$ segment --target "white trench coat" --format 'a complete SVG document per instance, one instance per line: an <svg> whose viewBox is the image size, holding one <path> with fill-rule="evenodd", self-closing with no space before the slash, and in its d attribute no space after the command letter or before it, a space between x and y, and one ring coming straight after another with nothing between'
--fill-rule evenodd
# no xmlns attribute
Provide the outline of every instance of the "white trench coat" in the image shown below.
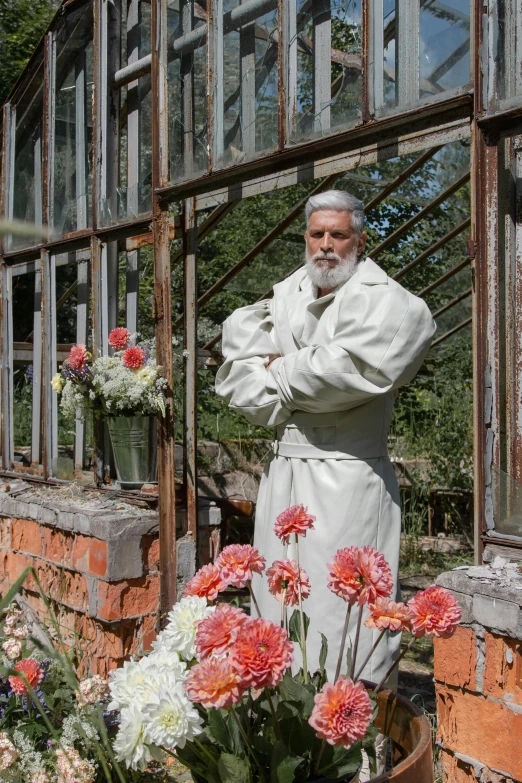
<svg viewBox="0 0 522 783"><path fill-rule="evenodd" d="M299 540L300 561L311 580L311 593L303 607L311 619L307 647L309 671L317 669L322 631L330 644L327 665L329 679L333 679L347 604L327 589L327 563L339 548L369 545L383 553L391 567L398 595L397 581L401 526L399 492L394 470L387 456L387 436L397 389L412 380L426 355L437 327L426 304L387 276L369 257L360 262L353 277L336 291L316 300L314 287L303 268L274 287L274 297L236 310L224 323L222 346L225 360L216 377L216 392L253 424L275 427L276 439L261 482L257 505L254 542L270 565L276 559L296 556L293 545L286 549L272 531L276 517L289 506L303 503L316 518L315 529ZM365 678L379 682L399 650L400 635L386 635L362 674ZM280 604L268 593L266 578L256 577L252 585L264 617L280 622ZM357 659L361 664L379 634L362 626ZM358 611L353 609L348 634L353 642ZM266 364L276 353L281 356L266 370Z"/></svg>

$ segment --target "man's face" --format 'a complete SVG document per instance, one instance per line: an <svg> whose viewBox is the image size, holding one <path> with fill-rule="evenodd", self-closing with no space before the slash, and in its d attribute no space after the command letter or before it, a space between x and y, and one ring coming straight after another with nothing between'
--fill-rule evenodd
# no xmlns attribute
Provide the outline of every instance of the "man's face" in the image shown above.
<svg viewBox="0 0 522 783"><path fill-rule="evenodd" d="M364 248L366 240L366 232L362 232L358 238L352 227L352 213L326 210L312 213L305 236L308 258L328 253L334 254L342 259L360 255ZM334 259L320 259L314 263L331 268L337 266L338 261Z"/></svg>

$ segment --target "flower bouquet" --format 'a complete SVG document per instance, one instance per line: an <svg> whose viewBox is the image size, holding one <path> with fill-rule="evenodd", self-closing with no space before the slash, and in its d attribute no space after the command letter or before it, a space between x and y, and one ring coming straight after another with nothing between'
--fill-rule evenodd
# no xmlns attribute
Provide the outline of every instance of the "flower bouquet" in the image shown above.
<svg viewBox="0 0 522 783"><path fill-rule="evenodd" d="M169 612L167 625L155 641L153 652L139 661L126 663L110 676L111 708L121 710L121 723L115 743L116 757L131 769L145 769L153 758L173 756L192 772L194 780L215 783L304 783L317 779L352 780L360 767L364 748L370 757L378 731L373 724L376 712L376 696L400 660L392 661L383 681L371 688L360 680L362 670L386 632L412 631L414 640L426 634L451 637L461 617L460 608L449 591L431 586L404 605L390 599L393 583L391 571L382 554L370 547L339 549L325 570L329 588L346 604L346 618L333 682L328 682L325 667L328 651L327 639L323 637L318 671L308 672L306 649L308 621L302 605L313 587L299 562L298 538L313 529L314 519L303 506L294 506L279 516L274 529L283 542L295 542L296 560L277 560L266 571L269 591L281 602L281 622L277 624L261 617L252 587L252 575L265 573L266 562L258 550L249 545L228 545L214 564L203 566L187 585L182 600ZM218 599L228 586L249 587L255 616ZM370 608L365 624L381 632L365 661L358 660L357 649L364 607ZM345 651L349 616L356 606L358 612L357 631L347 657ZM292 671L294 644L300 645L304 665L297 671ZM291 617L287 609L295 606Z"/></svg>

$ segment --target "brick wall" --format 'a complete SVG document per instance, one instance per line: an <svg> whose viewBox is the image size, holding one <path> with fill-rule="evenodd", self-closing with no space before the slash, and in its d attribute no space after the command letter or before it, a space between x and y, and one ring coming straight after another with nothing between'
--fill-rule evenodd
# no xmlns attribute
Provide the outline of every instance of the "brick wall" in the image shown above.
<svg viewBox="0 0 522 783"><path fill-rule="evenodd" d="M522 780L522 574L517 565L496 562L497 568L486 566L461 569L440 576L438 583L453 590L463 610L463 624L450 640L434 640L434 672L437 697L439 759L444 783L500 783Z"/></svg>

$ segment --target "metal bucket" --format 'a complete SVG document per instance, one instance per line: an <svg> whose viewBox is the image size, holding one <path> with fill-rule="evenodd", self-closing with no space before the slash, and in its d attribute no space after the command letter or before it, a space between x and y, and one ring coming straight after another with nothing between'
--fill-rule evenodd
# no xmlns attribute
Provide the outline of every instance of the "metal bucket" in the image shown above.
<svg viewBox="0 0 522 783"><path fill-rule="evenodd" d="M118 480L124 489L139 489L143 484L157 481L157 422L155 417L149 416L135 416L133 417L123 417L109 418L108 423Z"/></svg>

